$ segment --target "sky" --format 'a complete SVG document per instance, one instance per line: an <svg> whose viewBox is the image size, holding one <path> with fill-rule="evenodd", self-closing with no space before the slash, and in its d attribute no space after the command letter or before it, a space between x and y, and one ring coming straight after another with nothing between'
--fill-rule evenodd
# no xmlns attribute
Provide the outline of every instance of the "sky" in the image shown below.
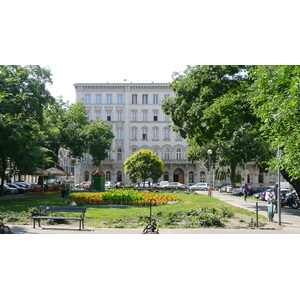
<svg viewBox="0 0 300 300"><path fill-rule="evenodd" d="M51 69L53 82L49 89L54 97L62 96L65 101L75 102L74 83L119 82L125 80L132 81L171 82L173 72L182 72L187 65L206 64L287 64L295 62L294 57L298 57L297 39L293 29L299 28L297 10L290 9L292 6L283 7L280 1L263 1L253 0L245 11L238 0L219 1L184 0L184 6L181 0L153 0L149 2L134 0L113 0L109 1L97 0L74 1L56 0L46 3L36 0L10 0L1 5L1 14L0 24L3 29L1 35L0 64L37 64ZM293 0L287 0L286 3L293 4Z"/></svg>

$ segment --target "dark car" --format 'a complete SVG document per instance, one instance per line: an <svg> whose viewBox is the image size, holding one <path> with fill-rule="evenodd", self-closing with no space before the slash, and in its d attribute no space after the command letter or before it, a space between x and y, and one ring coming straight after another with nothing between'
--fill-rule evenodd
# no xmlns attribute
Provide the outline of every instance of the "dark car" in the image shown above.
<svg viewBox="0 0 300 300"><path fill-rule="evenodd" d="M19 194L24 193L27 191L27 188L20 186L20 185L8 183L7 186L12 187L10 188L15 188L17 189Z"/></svg>

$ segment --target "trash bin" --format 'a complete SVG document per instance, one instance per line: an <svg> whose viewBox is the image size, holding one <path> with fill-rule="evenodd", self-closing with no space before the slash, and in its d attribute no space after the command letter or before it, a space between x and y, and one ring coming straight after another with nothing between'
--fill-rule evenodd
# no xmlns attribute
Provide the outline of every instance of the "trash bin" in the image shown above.
<svg viewBox="0 0 300 300"><path fill-rule="evenodd" d="M271 204L269 204L267 205L268 211L268 213L269 221L273 221L274 216L275 212L275 205Z"/></svg>

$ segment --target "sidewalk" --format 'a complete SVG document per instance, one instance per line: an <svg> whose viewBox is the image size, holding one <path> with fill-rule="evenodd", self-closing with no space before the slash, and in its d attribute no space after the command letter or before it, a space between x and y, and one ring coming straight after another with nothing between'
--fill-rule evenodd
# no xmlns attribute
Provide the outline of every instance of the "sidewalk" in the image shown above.
<svg viewBox="0 0 300 300"><path fill-rule="evenodd" d="M278 214L275 214L274 221L274 226L268 226L268 228L240 229L208 228L183 228L171 229L159 228L159 234L296 234L300 233L300 209L296 210L291 208L282 208L281 221L282 226L278 226ZM143 228L92 228L88 227L80 231L78 229L78 223L73 224L63 225L50 225L34 229L32 225L13 225L7 224L11 229L14 234L92 234L142 234ZM267 217L267 203L262 201L257 201L248 199L245 203L243 198L220 192L214 191L212 196L232 205L246 209L255 212L256 206L256 202L258 202L258 213ZM207 192L197 192L200 194L207 194Z"/></svg>

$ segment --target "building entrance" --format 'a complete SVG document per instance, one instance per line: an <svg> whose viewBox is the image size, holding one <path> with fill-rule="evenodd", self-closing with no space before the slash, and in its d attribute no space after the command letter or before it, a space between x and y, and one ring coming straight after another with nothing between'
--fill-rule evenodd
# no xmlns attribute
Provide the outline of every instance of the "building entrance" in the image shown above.
<svg viewBox="0 0 300 300"><path fill-rule="evenodd" d="M178 168L174 170L173 177L173 182L179 182L183 184L184 184L184 173L182 169Z"/></svg>

